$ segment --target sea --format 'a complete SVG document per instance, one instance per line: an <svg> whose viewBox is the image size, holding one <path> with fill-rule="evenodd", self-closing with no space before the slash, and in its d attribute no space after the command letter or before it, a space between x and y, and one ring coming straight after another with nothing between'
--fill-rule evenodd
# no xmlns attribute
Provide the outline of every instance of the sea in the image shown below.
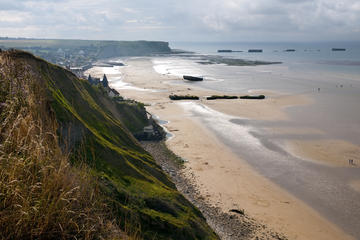
<svg viewBox="0 0 360 240"><path fill-rule="evenodd" d="M184 84L234 94L255 94L271 92L277 93L273 98L291 95L304 95L313 100L311 104L285 108L290 119L279 121L264 121L231 116L221 113L201 104L192 102L179 103L187 111L200 121L203 125L216 134L218 138L262 175L307 203L323 216L357 239L360 239L360 193L349 186L349 182L360 180L360 167L334 167L305 160L289 152L284 146L285 141L298 140L320 140L324 139L343 140L360 147L360 42L314 42L282 43L270 42L248 43L170 42L170 48L193 52L166 56L152 57L153 67L158 73L181 78L184 75L203 76L205 81L197 82L173 81L173 84ZM228 58L274 62L281 62L281 64L250 66L230 66L223 64L201 64L209 56L219 56ZM314 129L320 130L311 134L272 134L263 129L282 127ZM248 49L263 49L261 53L249 53ZM219 53L219 49L229 49L237 52ZM333 48L344 48L346 51L332 51Z"/></svg>

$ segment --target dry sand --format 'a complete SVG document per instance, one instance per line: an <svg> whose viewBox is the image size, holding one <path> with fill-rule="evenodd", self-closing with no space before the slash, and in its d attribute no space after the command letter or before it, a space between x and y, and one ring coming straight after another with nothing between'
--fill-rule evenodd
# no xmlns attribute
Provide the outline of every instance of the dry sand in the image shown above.
<svg viewBox="0 0 360 240"><path fill-rule="evenodd" d="M210 203L219 207L225 212L233 208L244 209L246 213L277 231L285 234L291 239L353 239L323 217L311 208L257 173L243 160L234 154L210 132L206 129L179 105L167 98L170 93L206 96L220 93L185 86L168 84L168 80L177 80L172 77L158 74L153 70L151 61L147 59L131 59L127 61L128 66L122 68L124 81L132 84L137 87L149 89L145 91L133 89L118 89L123 96L137 100L149 105L147 110L170 122L165 127L176 136L167 142L170 149L180 156L188 160L185 171L191 181L195 182L203 196L207 198ZM262 101L219 100L205 103L211 108L232 115L265 120L288 119L286 113L282 111L285 107L297 104L308 104L312 101L304 96L294 96L278 95L272 93L271 97ZM101 68L89 70L94 77L103 75ZM355 182L352 187L358 188L359 183ZM309 152L310 156L317 153Z"/></svg>

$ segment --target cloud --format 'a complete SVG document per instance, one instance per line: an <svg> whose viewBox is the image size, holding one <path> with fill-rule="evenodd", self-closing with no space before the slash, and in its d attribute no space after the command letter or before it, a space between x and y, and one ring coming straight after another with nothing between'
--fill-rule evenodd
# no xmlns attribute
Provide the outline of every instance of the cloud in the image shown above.
<svg viewBox="0 0 360 240"><path fill-rule="evenodd" d="M15 36L102 39L135 39L180 40L233 41L234 39L251 40L360 40L360 3L356 0L214 0L159 0L155 1L141 0L28 0L16 0L8 1L0 0L1 9L0 14L0 27L2 35L11 35L19 33Z"/></svg>
<svg viewBox="0 0 360 240"><path fill-rule="evenodd" d="M0 24L9 24L16 23L14 24L24 23L31 18L31 15L24 12L22 12L11 10L8 11L0 10Z"/></svg>

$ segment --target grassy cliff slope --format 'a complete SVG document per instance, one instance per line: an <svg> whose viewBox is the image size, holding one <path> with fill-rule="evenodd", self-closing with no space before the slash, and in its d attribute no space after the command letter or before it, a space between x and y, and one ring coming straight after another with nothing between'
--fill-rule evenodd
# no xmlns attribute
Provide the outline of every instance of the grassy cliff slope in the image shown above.
<svg viewBox="0 0 360 240"><path fill-rule="evenodd" d="M123 122L138 118L134 131L142 124L141 115L141 106L130 108L122 106L105 95L101 88L90 86L87 81L79 79L68 71L39 59L28 53L20 51L7 51L0 53L0 114L1 120L0 139L1 183L0 196L0 216L20 216L12 213L20 213L27 217L14 220L4 231L7 221L0 221L2 235L11 233L27 222L26 233L30 231L35 238L47 238L51 231L53 237L66 231L66 238L80 234L93 233L88 238L104 232L104 236L112 236L111 233L125 232L129 235L145 239L218 239L209 227L200 212L179 193L169 178L162 171L151 156L137 143ZM20 167L16 169L29 173L38 168L29 178L42 179L37 186L26 186L33 182L25 179L15 193L10 194L8 185L16 184L18 173L8 174L11 170L15 169L13 158L17 159ZM32 201L26 201L27 211L23 211L20 201L15 201L24 188ZM49 195L33 195L34 191L42 191L47 180L54 183L48 187ZM50 173L61 173L65 175L57 180ZM39 208L48 209L50 218L40 212ZM39 154L45 154L44 163L39 161ZM41 226L48 226L48 230L40 231ZM30 148L34 142L38 143L36 148ZM55 213L49 211L56 205ZM69 200L67 196L78 194ZM61 222L68 222L67 226L62 226ZM93 231L80 231L85 228ZM9 193L14 200L10 201ZM47 199L52 201L41 201Z"/></svg>

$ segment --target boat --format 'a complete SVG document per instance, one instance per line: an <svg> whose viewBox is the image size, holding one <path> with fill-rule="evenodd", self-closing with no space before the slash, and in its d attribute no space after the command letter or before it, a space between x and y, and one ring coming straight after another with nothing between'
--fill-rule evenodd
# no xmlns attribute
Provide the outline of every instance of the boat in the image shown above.
<svg viewBox="0 0 360 240"><path fill-rule="evenodd" d="M203 81L203 77L197 77L185 75L183 77L184 80L193 81Z"/></svg>
<svg viewBox="0 0 360 240"><path fill-rule="evenodd" d="M332 48L332 51L346 51L346 49L344 48Z"/></svg>
<svg viewBox="0 0 360 240"><path fill-rule="evenodd" d="M251 53L259 53L264 51L261 49L249 49L248 52Z"/></svg>
<svg viewBox="0 0 360 240"><path fill-rule="evenodd" d="M169 95L169 98L172 100L199 100L199 97L198 96L186 95Z"/></svg>
<svg viewBox="0 0 360 240"><path fill-rule="evenodd" d="M261 99L259 100L265 99L265 96L263 95L244 95L246 96L241 96L238 98L243 99Z"/></svg>
<svg viewBox="0 0 360 240"><path fill-rule="evenodd" d="M240 50L233 50L225 49L221 49L216 51L219 53L231 53L240 52L244 52Z"/></svg>

